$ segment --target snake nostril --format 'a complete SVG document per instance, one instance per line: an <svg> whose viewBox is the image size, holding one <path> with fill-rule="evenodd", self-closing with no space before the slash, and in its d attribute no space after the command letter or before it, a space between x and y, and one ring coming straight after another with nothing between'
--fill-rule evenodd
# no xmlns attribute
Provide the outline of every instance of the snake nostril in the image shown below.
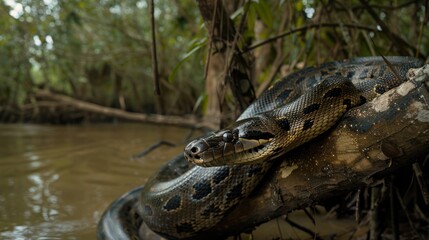
<svg viewBox="0 0 429 240"><path fill-rule="evenodd" d="M190 150L191 152L195 154L196 153L197 153L199 149L196 147L192 147Z"/></svg>

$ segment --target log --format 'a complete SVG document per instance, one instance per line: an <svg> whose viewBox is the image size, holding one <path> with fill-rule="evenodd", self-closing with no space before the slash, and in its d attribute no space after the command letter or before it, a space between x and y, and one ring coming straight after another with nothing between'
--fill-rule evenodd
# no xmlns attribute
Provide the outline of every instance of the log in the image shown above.
<svg viewBox="0 0 429 240"><path fill-rule="evenodd" d="M209 122L205 122L193 116L177 116L153 114L146 114L126 111L119 109L107 107L92 103L80 100L64 95L53 93L47 90L35 90L35 97L47 98L59 102L63 104L69 105L81 110L95 113L103 115L132 121L136 121L150 123L156 123L189 127L192 128L207 128L214 129L217 127L215 125Z"/></svg>
<svg viewBox="0 0 429 240"><path fill-rule="evenodd" d="M378 179L415 162L429 153L429 64L418 70L412 70L408 73L411 79L398 87L389 91L370 102L349 111L335 128L312 141L277 159L276 163L271 172L252 195L241 203L215 227L199 237L214 238L236 234L274 218L284 215L294 210L313 205L341 193L355 190L360 187L369 186Z"/></svg>

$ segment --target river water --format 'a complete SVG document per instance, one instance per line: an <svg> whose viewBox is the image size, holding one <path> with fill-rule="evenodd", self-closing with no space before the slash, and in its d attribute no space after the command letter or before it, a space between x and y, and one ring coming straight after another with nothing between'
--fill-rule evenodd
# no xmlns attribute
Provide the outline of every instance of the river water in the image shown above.
<svg viewBox="0 0 429 240"><path fill-rule="evenodd" d="M116 198L132 188L144 183L148 177L156 171L161 164L182 151L184 144L184 138L190 130L174 127L138 124L98 124L82 126L7 125L0 125L0 239L39 239L45 237L51 239L94 239L97 222L106 207ZM133 156L160 140L167 140L178 144L177 147L161 146L145 157L135 160L130 160Z"/></svg>
<svg viewBox="0 0 429 240"><path fill-rule="evenodd" d="M0 125L0 239L95 239L96 224L107 206L118 197L129 190L144 183L148 177L154 174L163 163L182 151L185 144L184 138L189 134L189 129L165 126L138 124L107 124L60 126L19 124L15 125ZM277 222L266 225L266 229L256 233L255 239L270 239L281 236L288 238L308 238L308 235L298 234L299 230L282 225L280 229ZM167 140L177 144L176 147L162 146L143 157L133 161L132 157L160 140ZM333 226L319 225L315 227L320 230L329 229L342 232L348 231L354 222L341 220L341 224L333 222L327 223ZM295 221L302 223L307 221L313 229L310 219L301 215L295 216ZM319 222L326 224L326 220L322 218Z"/></svg>

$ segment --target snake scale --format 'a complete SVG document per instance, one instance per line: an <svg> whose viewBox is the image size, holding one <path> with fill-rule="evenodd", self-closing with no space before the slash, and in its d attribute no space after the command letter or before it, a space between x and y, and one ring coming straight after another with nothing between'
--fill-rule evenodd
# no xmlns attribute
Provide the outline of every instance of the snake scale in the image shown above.
<svg viewBox="0 0 429 240"><path fill-rule="evenodd" d="M116 201L107 209L99 223L97 235L99 239L115 239L138 238L137 230L142 220L154 231L165 237L174 239L193 237L219 223L228 211L249 195L265 174L272 164L270 160L314 138L333 126L348 109L366 102L403 82L408 69L422 66L423 62L418 59L410 57L366 57L326 63L318 67L309 67L288 75L264 92L255 102L250 105L232 125L209 136L194 140L186 147L184 153L169 162L142 187L129 192Z"/></svg>

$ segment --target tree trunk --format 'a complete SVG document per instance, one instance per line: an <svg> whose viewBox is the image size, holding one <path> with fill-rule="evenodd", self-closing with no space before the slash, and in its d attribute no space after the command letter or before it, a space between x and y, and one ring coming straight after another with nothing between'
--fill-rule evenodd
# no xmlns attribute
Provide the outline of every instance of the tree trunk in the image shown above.
<svg viewBox="0 0 429 240"><path fill-rule="evenodd" d="M426 65L424 75L426 83L409 81L375 99L371 102L351 110L335 128L309 143L281 157L265 180L252 195L237 207L217 226L204 234L208 238L216 236L225 236L239 233L249 228L297 209L313 205L336 195L370 185L378 179L424 158L429 152L429 65Z"/></svg>
<svg viewBox="0 0 429 240"><path fill-rule="evenodd" d="M248 61L237 52L239 39L233 23L220 0L197 0L199 9L204 20L210 36L209 47L206 70L206 89L208 100L208 106L204 117L213 121L215 125L221 125L221 115L224 99L226 92L226 84L229 83L237 104L236 112L232 119L235 119L254 99L254 92L250 79L250 73Z"/></svg>

